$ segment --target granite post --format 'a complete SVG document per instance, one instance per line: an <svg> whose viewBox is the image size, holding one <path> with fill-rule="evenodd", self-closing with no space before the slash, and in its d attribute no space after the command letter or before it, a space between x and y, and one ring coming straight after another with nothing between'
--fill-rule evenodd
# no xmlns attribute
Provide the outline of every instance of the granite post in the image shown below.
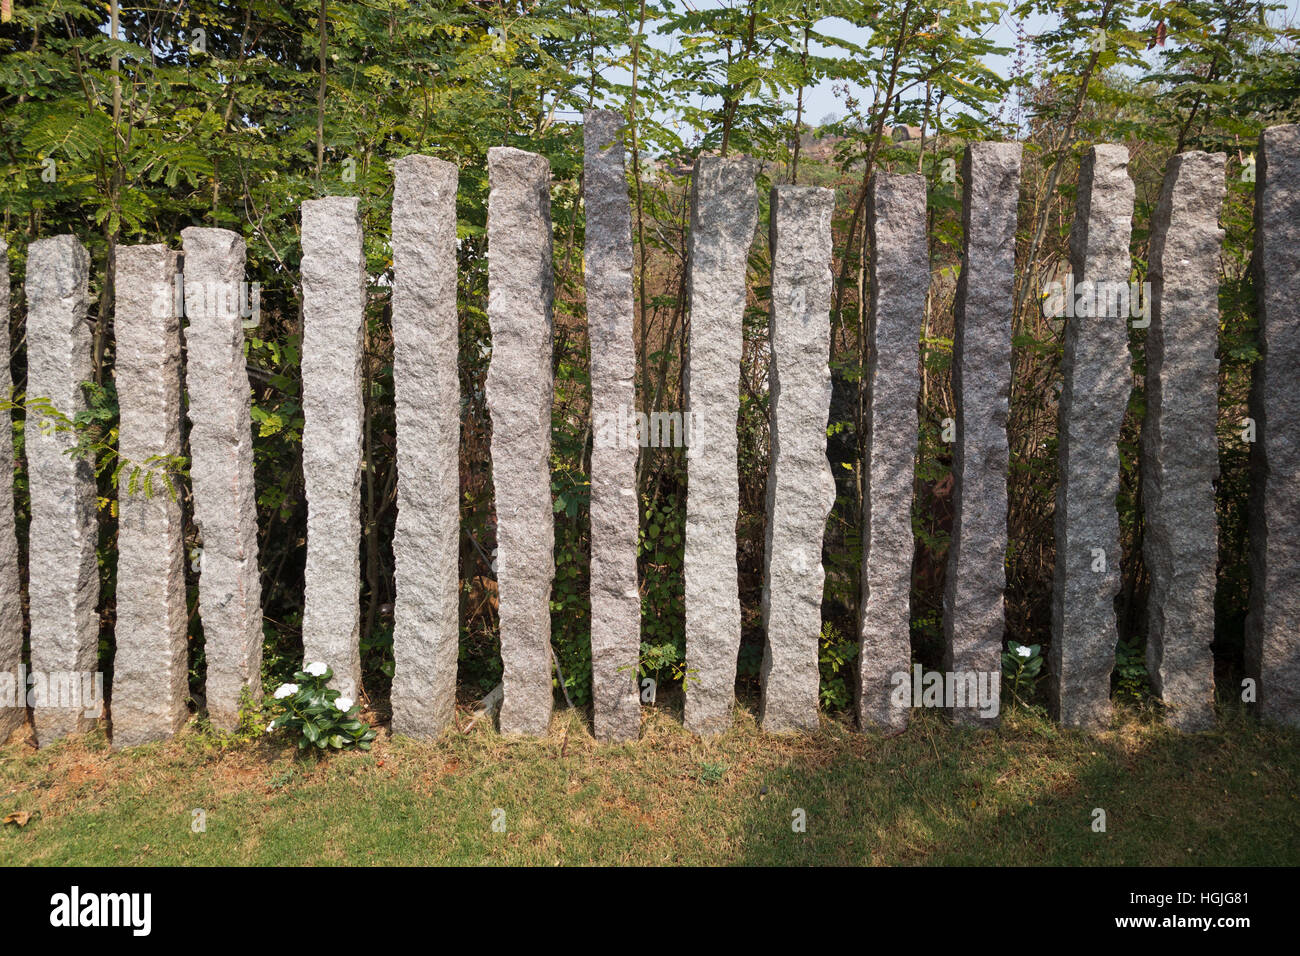
<svg viewBox="0 0 1300 956"><path fill-rule="evenodd" d="M1300 524L1300 394L1296 393L1300 375L1300 124L1273 126L1262 133L1258 151L1256 179L1254 264L1259 312L1259 360L1255 368L1250 411L1256 425L1256 441L1251 450L1250 561L1252 583L1245 637L1245 673L1256 681L1258 713L1265 720L1300 727Z"/></svg>
<svg viewBox="0 0 1300 956"><path fill-rule="evenodd" d="M1053 594L1050 705L1062 725L1092 730L1106 729L1111 716L1110 683L1118 637L1114 600L1120 586L1121 549L1116 498L1119 488L1119 436L1132 385L1128 339L1131 226L1136 189L1127 172L1128 152L1123 146L1104 144L1093 147L1081 163L1076 210L1069 238L1073 285L1064 334L1063 385L1059 405L1059 471L1055 515L1055 568Z"/></svg>
<svg viewBox="0 0 1300 956"><path fill-rule="evenodd" d="M594 729L598 741L635 740L640 727L640 700L637 684L637 666L640 656L640 599L637 568L639 521L637 490L638 443L625 430L608 424L634 417L636 358L634 338L633 255L630 208L624 162L621 116L611 111L587 111L583 122L585 152L583 194L586 215L585 270L594 435L591 465L591 639Z"/></svg>
<svg viewBox="0 0 1300 956"><path fill-rule="evenodd" d="M719 733L731 726L737 661L741 632L736 533L739 502L737 427L748 252L758 223L754 161L743 157L701 157L696 162L692 188L689 242L688 295L690 321L685 376L689 430L687 511L684 556L684 591L687 671L685 726L697 734Z"/></svg>
<svg viewBox="0 0 1300 956"><path fill-rule="evenodd" d="M554 574L554 527L549 468L551 417L553 398L552 341L553 284L548 161L542 156L504 146L489 149L489 319L492 337L492 355L486 383L487 399L492 421L491 449L497 521L499 613L504 692L499 721L502 734L546 735L553 707L549 601Z"/></svg>
<svg viewBox="0 0 1300 956"><path fill-rule="evenodd" d="M771 420L770 457L766 506L767 527L762 605L765 639L761 676L760 722L764 731L816 731L819 727L819 644L824 573L821 561L825 523L835 499L835 487L826 453L831 387L829 371L833 189L781 184L772 188L770 206L770 243L772 262L771 310L769 319Z"/></svg>
<svg viewBox="0 0 1300 956"><path fill-rule="evenodd" d="M240 698L244 690L256 701L261 692L262 623L251 422L251 391L245 363L240 303L245 259L245 241L235 233L224 229L192 227L183 230L186 378L189 401L191 464L195 522L201 535L199 595L207 664L206 705L213 726L228 731L238 727Z"/></svg>
<svg viewBox="0 0 1300 956"><path fill-rule="evenodd" d="M1169 709L1168 722L1182 731L1202 731L1214 727L1214 670L1211 646L1214 636L1217 551L1215 481L1218 475L1218 281L1220 248L1224 233L1217 224L1225 190L1224 153L1186 152L1170 159L1152 225L1150 245L1151 320L1146 340L1146 414L1140 441L1142 496L1146 525L1142 547L1149 576L1147 665L1154 689Z"/></svg>
<svg viewBox="0 0 1300 956"><path fill-rule="evenodd" d="M896 705L894 676L902 672L911 684L910 599L914 539L911 521L915 456L918 436L919 340L930 280L925 179L921 174L902 175L876 172L869 183L867 226L870 246L871 294L867 323L866 418L860 617L857 671L857 715L860 728L894 735L907 728L910 707Z"/></svg>
<svg viewBox="0 0 1300 956"><path fill-rule="evenodd" d="M30 653L33 677L35 735L41 748L69 734L89 729L102 707L102 677L98 669L98 592L96 486L91 463L66 453L76 444L75 432L29 407L35 402L47 400L59 416L68 421L87 406L81 383L94 379L91 330L88 320L89 257L83 245L70 234L33 242L28 251L26 289L28 302L27 339L28 366L26 450L28 459L31 512L29 535Z"/></svg>
<svg viewBox="0 0 1300 956"><path fill-rule="evenodd" d="M179 255L163 245L118 246L114 282L115 379L120 409L118 448L123 467L118 480L118 547L115 644L111 722L114 749L170 738L188 719L188 612L186 596L181 489L168 474L170 463L182 454L181 326L174 294Z"/></svg>
<svg viewBox="0 0 1300 956"><path fill-rule="evenodd" d="M393 543L396 589L394 612L394 671L391 695L394 733L426 738L437 736L453 721L459 637L459 461L460 405L458 366L456 203L458 172L455 165L429 156L411 155L396 161L392 221L394 276L392 313L397 440L397 516Z"/></svg>
<svg viewBox="0 0 1300 956"><path fill-rule="evenodd" d="M302 359L304 427L302 437L303 474L308 508L307 550L302 634L304 662L325 662L333 671L332 685L344 696L356 700L361 684L359 645L360 621L361 457L364 413L362 364L366 295L365 266L358 201L355 197L328 197L302 203L302 258L303 336Z"/></svg>
<svg viewBox="0 0 1300 956"><path fill-rule="evenodd" d="M944 670L954 675L954 687L964 698L947 701L954 724L989 725L997 723L1003 637L1009 448L1006 431L1011 381L1011 328L1021 144L982 142L968 146L963 161L963 259L958 283L952 368L956 415L954 460L953 523L944 591ZM977 699L983 689L984 707Z"/></svg>

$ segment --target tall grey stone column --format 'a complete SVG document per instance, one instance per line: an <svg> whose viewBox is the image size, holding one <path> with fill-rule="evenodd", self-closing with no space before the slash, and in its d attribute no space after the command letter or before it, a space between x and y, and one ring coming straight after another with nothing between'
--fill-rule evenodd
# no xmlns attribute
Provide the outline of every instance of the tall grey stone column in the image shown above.
<svg viewBox="0 0 1300 956"><path fill-rule="evenodd" d="M118 550L112 708L112 746L118 748L169 738L188 719L188 619L184 570L183 519L178 488L156 478L182 450L181 326L174 294L179 255L163 245L118 246L114 284L115 378L120 407L119 452L124 464L118 480ZM152 478L149 489L142 487L147 474Z"/></svg>
<svg viewBox="0 0 1300 956"><path fill-rule="evenodd" d="M302 203L301 266L304 328L302 358L304 426L302 438L303 470L308 509L307 549L302 637L304 662L324 662L333 669L332 683L344 696L356 699L362 682L359 652L362 422L364 417L362 364L366 295L365 263L358 200L354 197L328 197Z"/></svg>
<svg viewBox="0 0 1300 956"><path fill-rule="evenodd" d="M255 701L261 695L260 671L263 641L251 422L251 391L245 365L240 304L246 245L236 233L222 229L192 227L182 230L187 359L186 380L189 399L191 466L195 519L202 537L199 592L207 664L206 701L211 723L221 730L236 729L241 692L246 689Z"/></svg>
<svg viewBox="0 0 1300 956"><path fill-rule="evenodd" d="M1110 684L1118 638L1114 601L1120 585L1121 550L1116 499L1119 488L1119 434L1131 390L1127 297L1131 270L1130 239L1135 190L1127 171L1128 153L1123 146L1104 144L1093 147L1081 163L1076 210L1070 234L1070 254L1073 279L1073 316L1067 315L1064 334L1063 385L1059 405L1059 473L1055 513L1055 564L1050 662L1052 710L1063 725L1095 730L1107 727L1111 717Z"/></svg>
<svg viewBox="0 0 1300 956"><path fill-rule="evenodd" d="M542 156L507 147L489 149L489 315L493 344L486 389L493 430L491 444L497 520L499 611L504 693L499 721L502 734L546 735L552 711L552 670L549 602L554 572L554 528L549 469L551 414L553 399L552 343L553 284L548 161Z"/></svg>
<svg viewBox="0 0 1300 956"><path fill-rule="evenodd" d="M64 453L77 442L74 432L36 426L42 417L29 410L26 433L31 505L29 541L30 651L32 671L44 676L35 685L34 726L41 747L69 734L89 729L91 716L100 716L79 699L98 674L98 593L96 487L91 463ZM89 256L80 242L69 234L33 242L28 251L26 288L27 300L28 404L43 398L69 420L87 406L80 383L94 378L88 310Z"/></svg>
<svg viewBox="0 0 1300 956"><path fill-rule="evenodd" d="M392 305L397 441L397 516L393 543L396 589L394 612L394 671L391 696L393 732L415 737L436 737L451 723L454 715L459 632L459 460L460 402L457 360L458 346L456 207L458 172L455 165L429 156L411 155L394 162L395 179L392 218L394 277Z"/></svg>
<svg viewBox="0 0 1300 956"><path fill-rule="evenodd" d="M1300 397L1295 389L1300 377L1300 124L1269 127L1261 136L1257 161L1254 263L1259 311L1259 341L1261 357L1255 368L1250 409L1257 431L1251 459L1250 560L1252 583L1245 644L1246 673L1256 681L1259 716L1278 723L1300 726L1300 525Z"/></svg>
<svg viewBox="0 0 1300 956"><path fill-rule="evenodd" d="M766 506L767 525L762 606L765 633L760 718L764 731L813 731L819 729L819 644L824 573L821 560L825 523L835 499L835 487L826 453L831 387L829 366L833 189L780 184L770 191L770 241L772 264L769 377L771 402L770 458Z"/></svg>
<svg viewBox="0 0 1300 956"><path fill-rule="evenodd" d="M895 734L906 729L910 708L896 706L893 699L894 675L904 673L911 684L910 595L914 539L911 520L915 455L918 435L919 341L930 279L925 178L921 174L898 175L877 171L869 183L867 232L870 244L871 296L867 325L866 420L861 585L857 674L857 714L860 728Z"/></svg>
<svg viewBox="0 0 1300 956"><path fill-rule="evenodd" d="M12 415L7 409L0 421L0 496L0 681L12 680L12 695L0 697L0 745L24 721L26 713L25 702L27 689L20 677L23 631L22 601L13 489L14 457ZM0 265L5 270L0 285L0 400L11 401L12 381L9 362L10 352L9 318L10 312L10 283L8 271L7 244L0 238Z"/></svg>
<svg viewBox="0 0 1300 956"><path fill-rule="evenodd" d="M1000 694L1000 664L1005 626L1004 602L1009 448L1006 434L1011 378L1011 327L1021 143L971 143L963 158L963 261L958 283L952 368L956 413L954 461L953 524L944 592L944 670L958 674L954 686L964 691L965 701L950 710L955 724L994 725L998 718L969 699L983 684L986 694Z"/></svg>
<svg viewBox="0 0 1300 956"><path fill-rule="evenodd" d="M1214 682L1211 646L1214 636L1217 547L1214 481L1218 476L1217 417L1218 276L1220 248L1224 233L1217 224L1225 190L1224 153L1185 152L1171 158L1152 224L1149 259L1152 302L1146 345L1146 415L1140 439L1142 497L1146 522L1143 549L1150 578L1147 662L1155 690L1170 709L1168 721L1185 732L1210 729L1214 726Z"/></svg>
<svg viewBox="0 0 1300 956"><path fill-rule="evenodd" d="M725 731L732 723L735 678L741 631L736 535L739 501L737 434L742 326L747 290L747 258L758 220L754 161L741 157L699 157L693 177L689 241L688 295L690 319L685 376L689 427L687 512L684 555L684 589L687 668L685 726L699 735Z"/></svg>
<svg viewBox="0 0 1300 956"><path fill-rule="evenodd" d="M623 429L595 428L591 467L591 637L594 731L599 741L635 740L640 726L640 701L636 680L640 649L640 599L637 568L639 517L636 476L639 447ZM585 153L583 195L586 212L586 296L589 333L593 423L634 419L636 358L633 324L633 253L630 210L621 135L624 122L616 112L595 110L586 112L583 125Z"/></svg>

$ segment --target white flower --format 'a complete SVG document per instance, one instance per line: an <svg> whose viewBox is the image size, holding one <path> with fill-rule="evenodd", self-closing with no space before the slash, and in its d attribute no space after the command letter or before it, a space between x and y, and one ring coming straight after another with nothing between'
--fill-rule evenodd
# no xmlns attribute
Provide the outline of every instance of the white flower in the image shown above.
<svg viewBox="0 0 1300 956"><path fill-rule="evenodd" d="M276 690L273 695L275 699L283 699L291 696L297 693L299 689L299 685L292 683L284 683Z"/></svg>
<svg viewBox="0 0 1300 956"><path fill-rule="evenodd" d="M273 721L267 725L265 733L271 733L274 729L274 721Z"/></svg>
<svg viewBox="0 0 1300 956"><path fill-rule="evenodd" d="M316 677L323 676L328 668L324 662L314 662L304 666L304 671L310 675Z"/></svg>
<svg viewBox="0 0 1300 956"><path fill-rule="evenodd" d="M1021 657L1028 658L1032 655L1032 651L1030 647L1022 645L1017 647L1016 653Z"/></svg>
<svg viewBox="0 0 1300 956"><path fill-rule="evenodd" d="M354 703L353 699L345 696L340 696L335 701L335 707L342 712L346 712L351 709Z"/></svg>

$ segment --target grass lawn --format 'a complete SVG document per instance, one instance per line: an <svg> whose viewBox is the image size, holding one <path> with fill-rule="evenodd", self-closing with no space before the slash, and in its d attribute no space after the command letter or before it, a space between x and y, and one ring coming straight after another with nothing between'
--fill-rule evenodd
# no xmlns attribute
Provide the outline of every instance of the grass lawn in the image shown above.
<svg viewBox="0 0 1300 956"><path fill-rule="evenodd" d="M1227 713L1218 732L1193 737L1172 733L1140 712L1119 710L1112 730L1097 737L1062 730L1030 711L1009 712L996 732L955 729L933 712L915 711L909 731L891 739L861 735L829 718L818 735L772 736L759 733L751 713L738 709L735 729L714 739L698 740L682 728L678 714L663 706L647 711L642 740L633 745L598 746L579 713L559 711L545 740L506 740L482 723L429 744L381 735L370 753L343 753L318 763L279 741L225 739L191 726L170 742L113 754L101 731L36 752L19 734L0 750L0 818L19 810L31 816L25 826L0 825L0 864L130 865L135 864L845 864L1300 865L1300 733L1261 726L1239 712ZM1094 807L1106 810L1106 832L1092 830ZM206 832L192 832L193 810L204 810ZM804 811L806 830L795 832L796 810Z"/></svg>

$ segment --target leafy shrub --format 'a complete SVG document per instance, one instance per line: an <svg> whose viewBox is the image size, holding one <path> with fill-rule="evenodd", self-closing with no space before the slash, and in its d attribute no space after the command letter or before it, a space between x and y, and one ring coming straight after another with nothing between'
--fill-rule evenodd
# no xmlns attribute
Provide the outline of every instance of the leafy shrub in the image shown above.
<svg viewBox="0 0 1300 956"><path fill-rule="evenodd" d="M279 708L280 712L267 726L268 733L286 729L296 740L299 751L315 747L317 751L341 750L353 747L368 751L377 733L358 717L359 706L335 689L326 686L333 675L332 669L320 662L310 664L293 675L294 682L282 684L273 695L272 708Z"/></svg>
<svg viewBox="0 0 1300 956"><path fill-rule="evenodd" d="M1005 695L1018 704L1028 706L1025 698L1032 696L1040 677L1044 660L1041 654L1041 644L1023 645L1011 641L1002 656L1002 671L1005 688Z"/></svg>
<svg viewBox="0 0 1300 956"><path fill-rule="evenodd" d="M853 699L852 673L847 664L857 656L858 648L856 641L843 638L830 621L823 624L819 641L820 697L823 706L831 710L841 710L850 706Z"/></svg>
<svg viewBox="0 0 1300 956"><path fill-rule="evenodd" d="M1138 638L1122 640L1117 647L1114 677L1114 691L1117 698L1140 704L1149 697L1149 676L1145 659L1145 649Z"/></svg>

